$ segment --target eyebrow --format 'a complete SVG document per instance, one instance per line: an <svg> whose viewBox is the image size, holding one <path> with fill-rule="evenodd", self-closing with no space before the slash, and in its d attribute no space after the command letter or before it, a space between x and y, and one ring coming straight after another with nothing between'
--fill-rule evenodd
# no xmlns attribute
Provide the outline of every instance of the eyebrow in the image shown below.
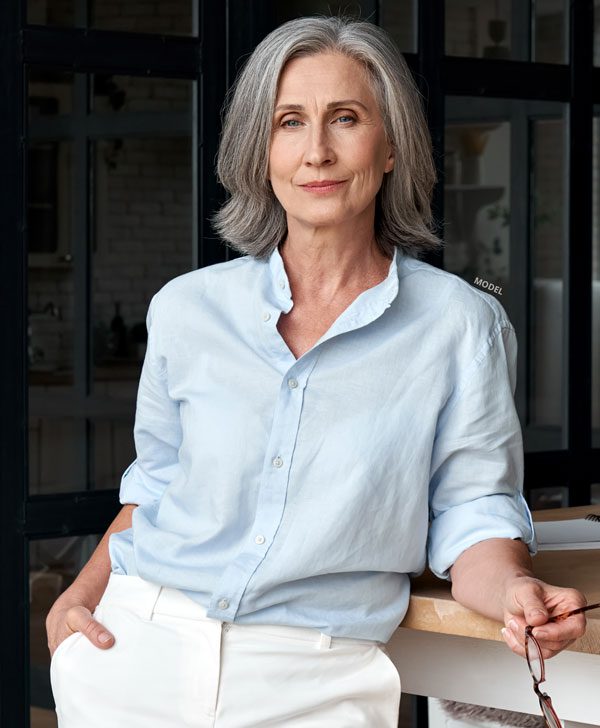
<svg viewBox="0 0 600 728"><path fill-rule="evenodd" d="M326 109L331 110L337 108L348 106L353 104L362 107L366 112L369 109L360 101L353 99L345 99L343 100L333 101L327 104ZM282 110L294 110L301 111L305 108L303 105L295 104L283 104L275 108L275 112Z"/></svg>

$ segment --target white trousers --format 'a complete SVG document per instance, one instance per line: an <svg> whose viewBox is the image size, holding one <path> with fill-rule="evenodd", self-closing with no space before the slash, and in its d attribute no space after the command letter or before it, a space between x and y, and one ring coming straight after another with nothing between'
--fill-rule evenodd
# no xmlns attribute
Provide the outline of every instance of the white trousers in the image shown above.
<svg viewBox="0 0 600 728"><path fill-rule="evenodd" d="M401 688L399 674L380 642L330 637L314 629L298 627L230 624L207 617L204 609L177 589L166 588L134 576L111 574L106 590L94 614L115 636L115 644L105 651L98 648L79 632L69 636L56 650L51 661L51 681L60 728L264 728L287 725L296 728L397 728Z"/></svg>

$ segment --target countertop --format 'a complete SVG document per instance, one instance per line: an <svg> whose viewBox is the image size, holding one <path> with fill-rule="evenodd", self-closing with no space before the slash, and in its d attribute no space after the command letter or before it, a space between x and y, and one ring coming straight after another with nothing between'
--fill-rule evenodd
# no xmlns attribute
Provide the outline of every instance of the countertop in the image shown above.
<svg viewBox="0 0 600 728"><path fill-rule="evenodd" d="M504 642L500 632L502 624L472 611L461 605L452 598L450 583L439 579L427 570L423 575L412 580L412 590L408 612L400 626L404 628ZM589 603L600 602L600 549L591 550L541 551L533 557L535 575L544 581L558 586L573 587L584 593ZM586 613L587 623L586 633L567 649L571 651L595 654L600 654L600 609ZM600 515L600 505L571 508L553 509L533 512L534 521L560 520L583 517L589 513Z"/></svg>

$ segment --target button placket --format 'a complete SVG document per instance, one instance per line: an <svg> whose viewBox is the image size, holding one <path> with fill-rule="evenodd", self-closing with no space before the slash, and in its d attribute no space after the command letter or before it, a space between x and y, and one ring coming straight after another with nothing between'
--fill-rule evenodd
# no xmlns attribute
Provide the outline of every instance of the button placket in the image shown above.
<svg viewBox="0 0 600 728"><path fill-rule="evenodd" d="M219 583L215 589L213 607L207 611L207 616L222 620L234 618L239 609L246 587L255 574L257 568L268 555L285 510L289 473L301 417L304 387L318 359L318 352L313 352L299 365L280 368L281 385L272 422L266 457L264 461L255 519L250 531L250 542L225 570Z"/></svg>

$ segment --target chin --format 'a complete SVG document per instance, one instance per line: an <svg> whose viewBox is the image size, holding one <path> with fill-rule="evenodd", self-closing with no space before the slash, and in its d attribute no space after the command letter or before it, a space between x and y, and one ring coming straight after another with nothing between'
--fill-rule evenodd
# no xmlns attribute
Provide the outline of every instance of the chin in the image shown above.
<svg viewBox="0 0 600 728"><path fill-rule="evenodd" d="M330 227L341 226L348 223L354 216L354 212L346 211L341 212L333 212L311 215L289 215L297 220L301 225L309 227Z"/></svg>

